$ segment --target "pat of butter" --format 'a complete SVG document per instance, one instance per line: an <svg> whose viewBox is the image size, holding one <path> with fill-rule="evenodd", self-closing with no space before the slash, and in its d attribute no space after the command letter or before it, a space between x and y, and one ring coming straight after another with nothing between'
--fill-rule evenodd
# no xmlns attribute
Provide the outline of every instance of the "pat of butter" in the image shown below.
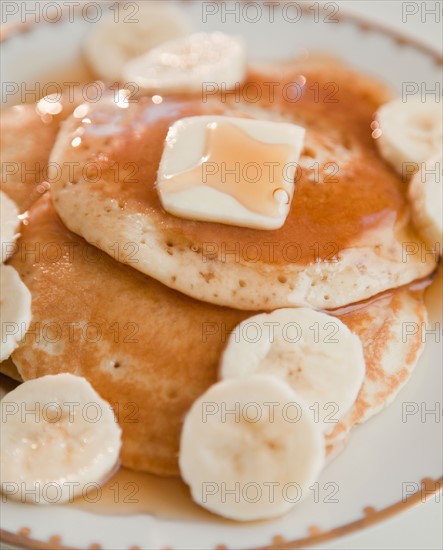
<svg viewBox="0 0 443 550"><path fill-rule="evenodd" d="M294 190L294 178L303 145L305 129L294 124L242 118L217 116L197 116L180 119L170 127L166 140L157 178L157 189L162 204L166 211L178 217L269 230L281 228L289 212Z"/></svg>

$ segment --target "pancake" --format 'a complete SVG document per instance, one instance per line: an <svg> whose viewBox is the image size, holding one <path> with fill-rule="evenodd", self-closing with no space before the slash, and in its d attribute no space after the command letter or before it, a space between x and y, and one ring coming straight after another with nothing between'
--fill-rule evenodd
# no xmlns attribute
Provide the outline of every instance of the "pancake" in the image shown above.
<svg viewBox="0 0 443 550"><path fill-rule="evenodd" d="M269 83L273 78L251 73L238 102L230 96L202 103L199 99L165 98L159 104L146 97L123 107L112 101L103 101L90 106L87 116L82 120L72 117L65 123L50 158L56 163L79 163L73 174L66 171L52 187L54 205L67 227L111 255L116 247L131 252L118 257L125 264L135 259L133 267L194 298L221 305L248 310L265 310L298 305L330 309L359 301L427 275L435 269L436 259L433 254L424 254L425 246L411 225L404 183L379 155L373 143L370 127L374 111L388 96L386 89L369 79L337 65L328 66L316 63L313 68L298 66L291 75L285 66L285 82L298 81L301 69L306 82L303 96L295 104L276 92L272 101L246 102L247 85L258 87L264 99L269 92ZM270 231L188 220L170 215L163 210L155 186L164 139L171 124L181 117L211 113L261 117L295 122L307 127L306 144L297 174L295 193L287 220L281 229ZM85 176L84 165L94 163L96 169L92 177ZM405 255L405 244L416 251Z"/></svg>
<svg viewBox="0 0 443 550"><path fill-rule="evenodd" d="M366 367L365 379L357 398L352 408L326 437L327 444L334 444L344 439L354 425L363 423L389 405L408 380L424 348L424 340L421 335L421 327L412 339L405 331L405 323L409 323L413 326L423 327L427 320L426 309L422 301L424 291L419 289L415 291L398 291L388 292L371 301L369 305L355 309L351 307L337 314L343 322L359 335L363 345Z"/></svg>
<svg viewBox="0 0 443 550"><path fill-rule="evenodd" d="M46 191L45 186L40 185L44 180L50 153L59 128L58 122L51 116L45 118L39 115L36 110L35 105L28 104L10 107L2 113L1 128L1 145L2 167L1 189L16 202L21 212L25 211L40 195Z"/></svg>
<svg viewBox="0 0 443 550"><path fill-rule="evenodd" d="M44 195L29 211L28 224L22 226L17 252L10 262L17 270L32 293L32 323L23 343L12 356L24 380L58 372L68 372L86 377L101 395L115 407L123 432L122 464L126 466L159 474L177 474L178 436L182 417L193 401L216 381L218 359L224 344L219 333L202 342L204 326L221 327L224 322L228 331L249 314L195 301L116 261L69 231L62 225L51 204L49 195ZM32 246L38 247L36 255L28 254Z"/></svg>
<svg viewBox="0 0 443 550"><path fill-rule="evenodd" d="M113 405L123 430L122 464L130 468L165 475L178 475L179 436L184 415L195 399L217 380L219 359L232 328L251 314L249 313L196 301L113 259L68 230L59 219L47 193L29 210L27 224L23 225L17 252L9 261L17 270L31 292L33 320L25 339L13 355L13 360L24 380L62 372L68 372L86 377L102 397ZM341 315L341 319L362 338L370 372L377 369L400 373L405 365L404 377L410 372L422 346L419 336L412 336L403 346L401 353L395 355L390 348L398 350L398 330L402 321L420 322L424 317L422 292L401 288ZM392 396L399 387L388 377L378 376L379 395Z"/></svg>
<svg viewBox="0 0 443 550"><path fill-rule="evenodd" d="M0 149L2 161L0 189L18 204L20 212L26 211L49 187L47 180L48 176L48 163L50 154L62 121L71 114L76 107L83 102L82 92L78 88L73 91L68 92L57 101L58 97L48 96L49 100L44 98L36 104L26 104L9 107L2 112L0 127L1 139L1 145Z"/></svg>

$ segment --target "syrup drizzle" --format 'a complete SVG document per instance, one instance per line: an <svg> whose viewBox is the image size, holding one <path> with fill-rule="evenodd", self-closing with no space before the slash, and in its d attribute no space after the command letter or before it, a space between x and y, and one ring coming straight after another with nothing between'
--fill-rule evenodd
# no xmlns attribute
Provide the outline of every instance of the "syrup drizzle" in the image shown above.
<svg viewBox="0 0 443 550"><path fill-rule="evenodd" d="M199 185L210 187L229 195L253 212L269 216L276 217L280 215L281 206L289 203L290 197L289 189L282 187L293 182L285 182L285 172L294 147L284 143L276 144L266 143L255 139L242 129L231 123L221 122L210 122L206 128L206 138L204 152L197 165L188 170L166 176L166 181L162 183L162 191L168 193L184 191Z"/></svg>

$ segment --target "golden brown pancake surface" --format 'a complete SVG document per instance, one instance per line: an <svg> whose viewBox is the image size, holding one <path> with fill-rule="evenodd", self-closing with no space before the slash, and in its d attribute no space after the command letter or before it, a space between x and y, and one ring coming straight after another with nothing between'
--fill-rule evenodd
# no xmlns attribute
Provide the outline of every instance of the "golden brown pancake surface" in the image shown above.
<svg viewBox="0 0 443 550"><path fill-rule="evenodd" d="M21 213L25 211L44 193L50 188L51 179L48 170L49 158L61 124L85 99L82 87L47 96L35 104L25 104L13 106L3 110L0 123L2 168L1 189L16 202ZM61 171L55 170L52 176L58 178Z"/></svg>
<svg viewBox="0 0 443 550"><path fill-rule="evenodd" d="M24 225L17 252L10 261L31 291L33 320L23 343L12 356L24 380L61 372L69 372L86 377L104 399L113 404L123 431L122 464L128 467L166 475L178 473L179 436L184 415L195 399L216 381L220 355L232 328L251 314L193 300L124 265L87 243L63 226L47 195L34 204ZM411 291L406 288L393 291L338 316L362 338L369 376L376 375L377 395L375 405L369 402L369 408L382 406L406 379L422 348L420 335L413 336L403 345L401 354L391 353L399 345L398 330L404 320L419 322L425 317L421 291ZM372 391L368 394L362 391L353 410L367 409L367 400L372 398ZM398 383L394 383L394 372L400 373ZM341 434L349 429L337 428Z"/></svg>
<svg viewBox="0 0 443 550"><path fill-rule="evenodd" d="M224 324L229 331L248 314L195 301L116 261L69 231L62 225L47 195L43 197L29 210L28 224L23 226L17 253L10 262L18 271L32 294L33 321L24 342L14 355L14 361L25 380L51 373L68 372L87 377L103 398L114 405L123 430L122 461L124 465L161 474L177 473L178 439L182 417L193 401L216 380L218 360L223 344L220 335L205 338L205 330L210 333Z"/></svg>
<svg viewBox="0 0 443 550"><path fill-rule="evenodd" d="M370 127L374 111L387 98L387 91L369 79L340 66L303 68L303 96L295 104L279 94L272 100L253 104L243 101L213 99L205 103L198 99L166 98L160 103L147 98L123 106L111 101L92 105L83 118L70 117L58 139L51 158L57 163L78 163L78 168L64 174L53 186L54 203L65 225L110 254L112 243L136 245L137 269L184 293L209 302L244 309L272 309L296 305L333 308L365 299L377 293L427 275L436 267L433 255L404 255L404 243L416 244L420 252L423 244L410 224L404 182L380 157L373 142ZM301 159L290 213L283 228L273 231L263 231L220 224L187 220L167 214L161 206L155 185L165 137L171 124L180 118L210 113L271 118L295 122L307 128L305 151ZM266 77L251 73L249 83L265 89ZM97 168L91 178L83 171L88 163ZM300 77L299 71L285 77L290 81Z"/></svg>
<svg viewBox="0 0 443 550"><path fill-rule="evenodd" d="M2 113L1 128L2 180L1 189L16 202L21 212L25 211L47 189L38 186L44 181L49 157L60 125L52 116L42 117L36 110L35 105L28 104L10 107Z"/></svg>
<svg viewBox="0 0 443 550"><path fill-rule="evenodd" d="M147 214L174 237L195 243L210 242L233 250L238 242L241 250L252 241L264 251L261 260L267 263L285 264L287 260L281 247L266 247L270 240L282 243L298 242L303 253L299 263L309 263L314 257L314 245L318 245L320 258L327 257L328 253L324 248L332 239L337 245L336 253L351 243L356 236L378 224L381 218L403 219L407 203L402 182L378 155L371 137L370 126L373 114L380 103L376 97L363 97L342 85L335 95L336 102L328 103L318 100L313 85L323 86L331 77L323 71L306 74L307 81L303 97L296 104L286 101L278 94L273 102L262 106L279 111L288 120L307 126L308 131L318 131L335 140L345 141L364 157L350 171L340 174L339 159L329 158L336 161L339 181L330 185L315 184L301 173L297 184L291 212L283 228L273 231L257 230L222 224L192 221L170 215L162 208L155 185L164 143L169 127L179 118L226 111L230 107L238 106L241 114L242 104L202 102L198 99L166 98L158 105L145 97L123 109L114 103L92 105L88 114L82 119L70 119L68 139L81 138L80 144L63 149L64 158L69 161L95 162L101 169L101 178L96 181L94 176L87 182L91 193L104 200L111 196L120 202L122 208ZM81 166L75 172L73 184L85 179ZM251 75L252 81L264 91L266 87L258 75ZM121 178L112 177L115 173L114 162L121 169Z"/></svg>

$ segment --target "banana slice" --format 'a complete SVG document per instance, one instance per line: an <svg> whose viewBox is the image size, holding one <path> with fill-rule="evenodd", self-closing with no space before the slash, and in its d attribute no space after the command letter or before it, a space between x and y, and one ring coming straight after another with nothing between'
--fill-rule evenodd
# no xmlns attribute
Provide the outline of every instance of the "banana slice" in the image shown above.
<svg viewBox="0 0 443 550"><path fill-rule="evenodd" d="M408 163L420 164L440 152L442 148L442 104L431 99L423 102L418 99L409 99L405 102L398 98L382 106L375 115L376 120L373 134L381 154L399 173L405 176L414 173L413 166L408 166Z"/></svg>
<svg viewBox="0 0 443 550"><path fill-rule="evenodd" d="M32 318L31 311L31 293L21 279L18 273L12 266L0 265L0 306L1 328L0 357L0 361L6 360L18 346L28 329Z"/></svg>
<svg viewBox="0 0 443 550"><path fill-rule="evenodd" d="M1 403L1 489L4 494L22 502L42 504L68 502L107 479L117 465L121 442L121 431L110 405L99 396L86 379L68 374L58 374L27 381L5 396Z"/></svg>
<svg viewBox="0 0 443 550"><path fill-rule="evenodd" d="M286 308L248 318L237 326L229 340L221 360L220 379L248 377L257 374L269 374L285 380L304 400L312 411L315 421L321 425L325 433L332 430L341 417L348 411L356 399L365 375L365 363L361 341L338 318L306 308Z"/></svg>
<svg viewBox="0 0 443 550"><path fill-rule="evenodd" d="M190 24L184 14L163 2L151 1L121 3L117 11L100 21L86 39L84 49L85 55L95 74L100 78L112 81L120 81L122 77L122 70L125 63L132 58L137 57L165 41L186 35L190 32Z"/></svg>
<svg viewBox="0 0 443 550"><path fill-rule="evenodd" d="M14 248L14 243L18 236L18 229L20 224L18 207L15 202L11 199L4 192L0 191L0 212L1 216L0 223L0 234L1 256L1 262L3 263L12 255Z"/></svg>
<svg viewBox="0 0 443 550"><path fill-rule="evenodd" d="M325 456L324 439L319 426L315 424L307 407L289 386L275 377L261 375L246 379L221 381L213 386L195 402L185 419L181 439L179 462L182 477L190 487L193 500L208 510L228 518L244 521L264 519L283 514L290 510L296 502L307 496L309 487L317 478L324 464Z"/></svg>
<svg viewBox="0 0 443 550"><path fill-rule="evenodd" d="M223 86L227 89L233 88L235 84L244 80L246 73L246 54L243 39L218 32L212 33L196 33L183 38L165 43L145 54L128 62L125 66L123 72L126 81L134 82L149 93L176 93L181 92L190 93L195 92L202 93L203 82L211 86Z"/></svg>
<svg viewBox="0 0 443 550"><path fill-rule="evenodd" d="M433 247L438 246L441 255L443 243L443 159L441 154L422 164L420 171L414 175L411 181L409 189L409 197L412 209L413 220L417 228L422 235L429 243Z"/></svg>

